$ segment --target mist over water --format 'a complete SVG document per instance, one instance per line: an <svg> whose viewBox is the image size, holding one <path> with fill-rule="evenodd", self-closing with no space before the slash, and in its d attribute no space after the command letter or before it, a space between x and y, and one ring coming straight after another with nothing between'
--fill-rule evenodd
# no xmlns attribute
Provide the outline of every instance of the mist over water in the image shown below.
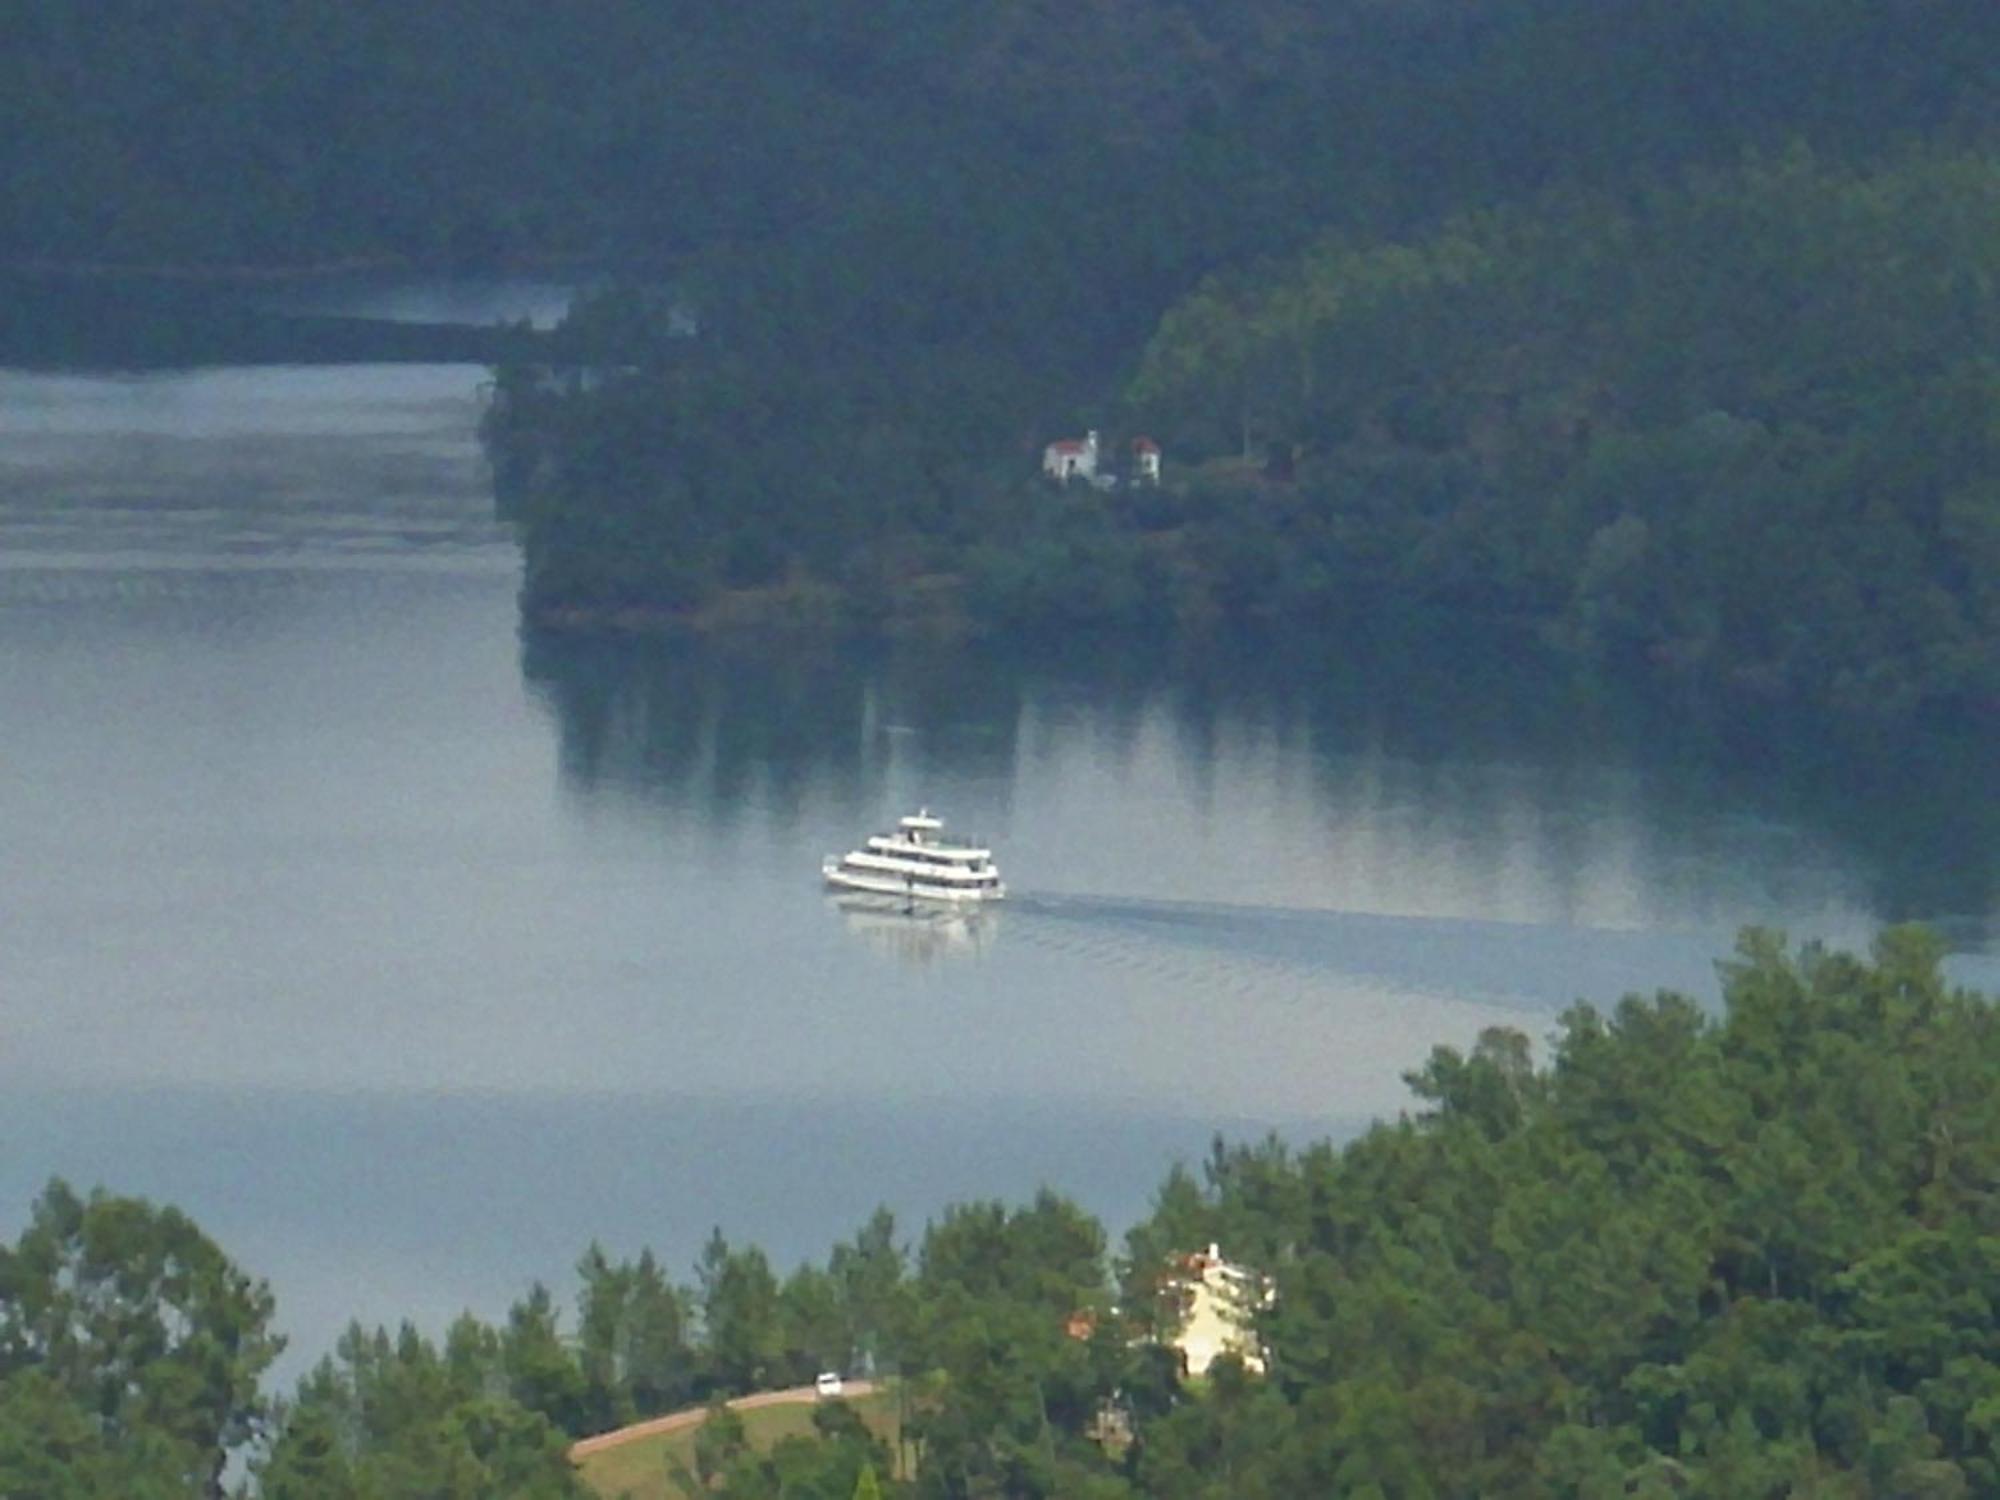
<svg viewBox="0 0 2000 1500"><path fill-rule="evenodd" d="M948 1200L1058 1186L1116 1223L1134 1217L1172 1158L1201 1154L1212 1131L1342 1134L1406 1104L1399 1073L1497 1023L1545 1036L1567 1003L1668 986L1713 998L1714 964L1746 921L1860 943L1886 918L1938 919L1964 978L1997 989L1995 769L1959 747L1910 745L1898 768L1861 767L1780 737L1722 743L1511 663L1417 644L1344 642L1309 657L1265 644L1176 655L1070 642L1038 653L523 640L514 607L519 560L493 514L473 436L482 370L426 366L216 370L139 377L0 374L0 1218L9 1233L49 1173L178 1201L277 1290L297 1361L321 1351L344 1319L498 1311L536 1275L557 1281L593 1235L619 1251L650 1242L683 1270L713 1223L786 1261L820 1253L885 1200L913 1227ZM915 918L824 896L817 861L922 802L993 844L1014 896L999 911Z"/></svg>

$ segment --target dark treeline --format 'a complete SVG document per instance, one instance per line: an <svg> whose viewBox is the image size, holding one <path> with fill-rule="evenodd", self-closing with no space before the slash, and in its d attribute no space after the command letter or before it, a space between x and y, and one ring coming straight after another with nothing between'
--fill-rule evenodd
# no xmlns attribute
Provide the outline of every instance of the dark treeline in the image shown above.
<svg viewBox="0 0 2000 1500"><path fill-rule="evenodd" d="M1348 0L1262 0L1200 12L1161 0L967 7L762 0L731 6L249 1L150 8L23 0L0 59L0 259L50 265L505 264L558 256L632 269L632 282L577 309L562 356L504 367L487 432L503 504L522 526L530 615L554 621L706 610L813 624L1042 631L1088 622L1156 629L1258 615L1325 620L1390 609L1515 617L1589 659L1881 715L1983 711L1994 702L1991 233L2000 12L1985 0ZM1153 496L1053 493L1031 483L1042 441L1092 428L1164 443L1170 483ZM1292 296L1338 262L1357 276L1331 304Z"/></svg>
<svg viewBox="0 0 2000 1500"><path fill-rule="evenodd" d="M1419 1109L1344 1146L1218 1145L1199 1174L1176 1169L1115 1258L1098 1223L1061 1197L957 1207L906 1246L883 1213L819 1264L780 1277L761 1252L714 1235L685 1287L652 1259L585 1254L574 1316L538 1286L497 1327L462 1318L442 1339L358 1328L282 1403L257 1385L274 1352L270 1297L173 1210L52 1186L17 1245L0 1248L0 1494L165 1497L218 1493L230 1454L252 1454L265 1496L579 1495L566 1440L666 1408L843 1368L899 1373L907 1382L903 1452L893 1455L837 1404L768 1454L717 1420L695 1454L702 1488L741 1500L868 1494L968 1497L1381 1497L1974 1497L2000 1488L2000 1011L1940 978L1937 946L1919 930L1884 934L1870 962L1749 933L1725 971L1720 1015L1669 993L1569 1011L1537 1065L1525 1035L1489 1030L1468 1054L1442 1046L1409 1078ZM1186 1250L1213 1242L1274 1290L1254 1316L1270 1371L1259 1376L1226 1355L1203 1380L1186 1380L1163 1342L1183 1314L1171 1269Z"/></svg>
<svg viewBox="0 0 2000 1500"><path fill-rule="evenodd" d="M813 626L1042 632L1088 624L1162 631L1256 619L1331 627L1383 612L1508 621L1589 662L1888 720L1977 717L2000 705L2000 504L1992 484L1999 249L1991 84L1951 59L1996 40L1991 13L1676 4L1602 12L1552 3L1347 12L1340 37L1306 26L1237 93L1178 114L1153 99L1144 143L1120 137L1111 99L1046 115L1043 162L1028 173L1001 170L992 140L926 136L950 171L900 173L849 195L841 217L685 265L671 293L615 290L578 309L570 336L611 362L585 375L523 365L504 370L486 430L502 498L524 537L530 616L557 623L682 612ZM1041 441L1088 428L1164 441L1170 466L1159 490L1036 483ZM1065 149L1095 164L1067 187ZM1064 135L1080 110L1096 133Z"/></svg>
<svg viewBox="0 0 2000 1500"><path fill-rule="evenodd" d="M678 0L608 7L577 0L443 0L417 8L383 0L219 0L198 7L13 0L0 59L0 259L68 264L260 267L389 259L491 264L546 257L648 257L814 236L824 247L900 248L894 272L974 270L953 289L952 323L975 315L990 272L993 298L1057 278L1144 323L1197 271L1278 247L1332 221L1396 228L1445 210L1566 180L1618 184L1794 133L1845 155L1890 138L1989 125L1996 21L1977 0L1642 0L1610 15L1579 0L1250 0L1210 15L1161 0L1051 8L1017 0L976 7L780 0L717 7ZM883 281L874 300L894 306L898 287Z"/></svg>
<svg viewBox="0 0 2000 1500"><path fill-rule="evenodd" d="M533 356L538 335L519 327L485 327L279 311L257 306L240 288L203 279L127 276L108 278L47 270L0 272L0 364L34 368L178 368L211 364L462 363L491 364Z"/></svg>
<svg viewBox="0 0 2000 1500"><path fill-rule="evenodd" d="M1860 173L1826 165L1803 149L1622 199L1561 200L1455 219L1420 239L1390 243L1335 236L1291 262L1209 282L1162 321L1134 386L1142 408L1192 452L1282 451L1292 483L1191 485L1185 514L1205 538L1209 586L1280 612L1325 600L1411 601L1536 618L1557 641L1597 660L1643 663L1898 720L1924 708L2000 707L2000 157L1916 154Z"/></svg>

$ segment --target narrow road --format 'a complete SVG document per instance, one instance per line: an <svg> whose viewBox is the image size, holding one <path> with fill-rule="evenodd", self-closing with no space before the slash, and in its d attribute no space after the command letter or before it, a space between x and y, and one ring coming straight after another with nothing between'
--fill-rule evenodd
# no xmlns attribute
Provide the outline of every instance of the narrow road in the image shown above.
<svg viewBox="0 0 2000 1500"><path fill-rule="evenodd" d="M678 1431L698 1425L708 1415L708 1407L702 1406L682 1410L583 1439L572 1445L568 1455L573 1463L596 1453L640 1439ZM820 1399L812 1384L782 1390L756 1393L730 1400L727 1404L732 1411L743 1412L769 1406L792 1404L813 1404ZM863 1397L872 1393L875 1385L866 1380L849 1380L844 1384L843 1398Z"/></svg>

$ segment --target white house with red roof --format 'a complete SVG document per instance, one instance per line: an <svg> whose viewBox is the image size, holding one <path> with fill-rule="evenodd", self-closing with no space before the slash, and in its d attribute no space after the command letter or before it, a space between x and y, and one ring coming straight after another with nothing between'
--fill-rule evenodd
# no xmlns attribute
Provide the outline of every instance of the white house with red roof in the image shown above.
<svg viewBox="0 0 2000 1500"><path fill-rule="evenodd" d="M1078 477L1090 482L1096 477L1099 454L1099 436L1096 430L1090 430L1084 439L1064 439L1049 443L1044 450L1043 474L1063 482Z"/></svg>
<svg viewBox="0 0 2000 1500"><path fill-rule="evenodd" d="M1161 476L1161 448L1150 437L1140 436L1131 441L1131 476L1134 483L1147 484L1159 484Z"/></svg>

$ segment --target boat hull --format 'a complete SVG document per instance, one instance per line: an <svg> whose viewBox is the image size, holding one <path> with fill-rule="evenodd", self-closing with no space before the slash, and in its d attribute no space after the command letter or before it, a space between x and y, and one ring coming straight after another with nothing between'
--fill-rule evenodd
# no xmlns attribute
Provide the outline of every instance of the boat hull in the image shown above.
<svg viewBox="0 0 2000 1500"><path fill-rule="evenodd" d="M831 887L911 900L919 900L959 905L984 903L1003 899L1005 892L1005 885L977 886L961 886L935 883L890 874L850 870L836 863L823 865L824 882Z"/></svg>

